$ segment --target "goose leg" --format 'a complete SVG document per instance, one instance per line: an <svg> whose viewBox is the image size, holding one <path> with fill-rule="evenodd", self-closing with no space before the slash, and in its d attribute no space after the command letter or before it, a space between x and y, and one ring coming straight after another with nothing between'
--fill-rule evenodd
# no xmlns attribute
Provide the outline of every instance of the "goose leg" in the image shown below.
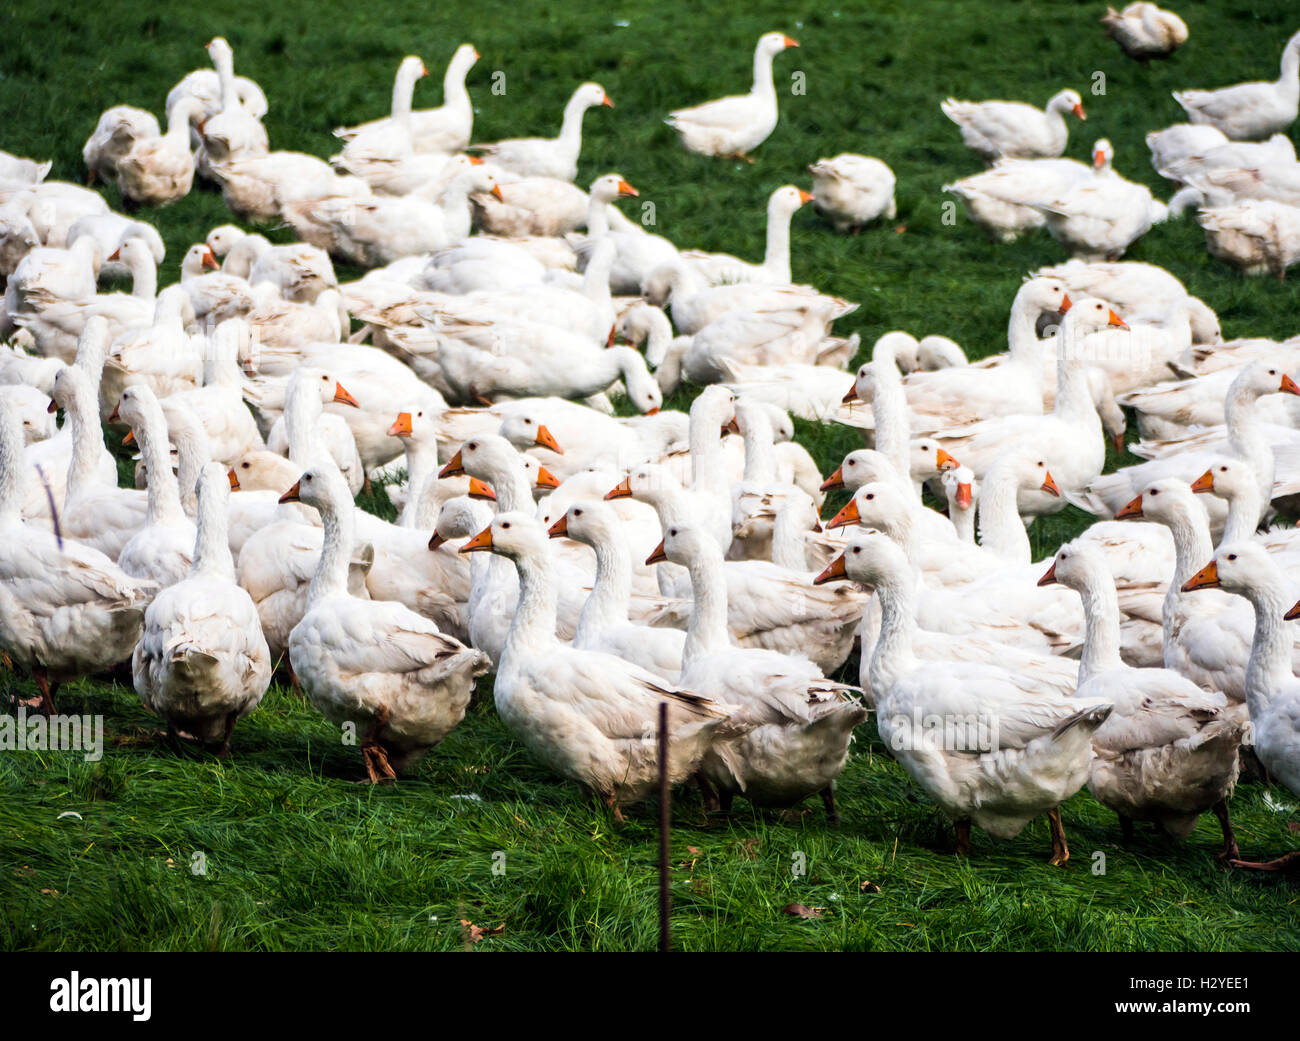
<svg viewBox="0 0 1300 1041"><path fill-rule="evenodd" d="M389 722L392 714L386 705L381 705L375 713L372 725L362 739L362 749L370 782L374 784L397 780L397 776L388 759L387 753L380 742L379 735Z"/></svg>
<svg viewBox="0 0 1300 1041"><path fill-rule="evenodd" d="M729 790L723 790L718 793L719 803L719 812L724 816L730 816L734 797L734 792Z"/></svg>
<svg viewBox="0 0 1300 1041"><path fill-rule="evenodd" d="M840 822L835 803L833 787L829 784L819 792L825 809L828 823L832 825L838 825Z"/></svg>
<svg viewBox="0 0 1300 1041"><path fill-rule="evenodd" d="M236 712L230 712L227 716L222 742L216 754L218 758L226 759L230 758L230 751L229 747L232 734L238 715Z"/></svg>
<svg viewBox="0 0 1300 1041"><path fill-rule="evenodd" d="M41 694L40 705L41 710L46 717L52 717L56 711L52 693L57 689L58 683L51 685L45 670L39 667L33 670L33 677Z"/></svg>
<svg viewBox="0 0 1300 1041"><path fill-rule="evenodd" d="M695 779L703 797L706 814L716 812L720 807L718 794L716 790L702 772L696 772Z"/></svg>
<svg viewBox="0 0 1300 1041"><path fill-rule="evenodd" d="M1048 815L1051 828L1053 854L1048 863L1053 866L1062 866L1069 858L1069 853L1059 806L1049 811Z"/></svg>
<svg viewBox="0 0 1300 1041"><path fill-rule="evenodd" d="M971 821L969 819L954 821L956 836L956 847L955 851L958 856L968 857L970 853Z"/></svg>
<svg viewBox="0 0 1300 1041"><path fill-rule="evenodd" d="M616 824L623 825L625 821L620 808L616 791L611 791L605 796L604 801L606 807L612 811L613 818Z"/></svg>
<svg viewBox="0 0 1300 1041"><path fill-rule="evenodd" d="M1222 860L1237 861L1239 857L1239 851L1233 827L1230 820L1228 808L1225 800L1221 800L1212 808L1220 824L1224 840L1224 847L1216 858Z"/></svg>

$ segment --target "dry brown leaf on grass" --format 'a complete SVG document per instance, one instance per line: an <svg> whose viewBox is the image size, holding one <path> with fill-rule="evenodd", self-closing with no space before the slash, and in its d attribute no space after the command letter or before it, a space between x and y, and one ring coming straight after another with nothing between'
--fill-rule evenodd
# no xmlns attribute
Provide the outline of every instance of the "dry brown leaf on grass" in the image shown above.
<svg viewBox="0 0 1300 1041"><path fill-rule="evenodd" d="M809 907L805 905L797 903L792 903L782 908L782 913L794 917L798 917L804 919L809 919L820 918L825 908L821 907Z"/></svg>
<svg viewBox="0 0 1300 1041"><path fill-rule="evenodd" d="M504 930L504 922L493 928L483 928L466 919L461 919L460 924L467 940L472 943L478 943L486 937L501 935Z"/></svg>

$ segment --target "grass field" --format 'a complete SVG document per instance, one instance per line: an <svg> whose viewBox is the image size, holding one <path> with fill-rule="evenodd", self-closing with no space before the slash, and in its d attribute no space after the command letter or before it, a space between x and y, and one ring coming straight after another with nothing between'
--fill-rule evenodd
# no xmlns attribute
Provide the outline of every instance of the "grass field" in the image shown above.
<svg viewBox="0 0 1300 1041"><path fill-rule="evenodd" d="M601 81L618 107L587 115L581 181L617 169L655 203L659 231L681 244L758 257L765 196L817 158L851 150L883 158L898 174L898 220L855 237L838 237L810 211L795 218L794 276L863 304L841 327L871 341L890 328L950 334L975 358L1005 348L1006 311L1023 272L1064 257L1045 232L1012 245L992 244L963 219L943 225L941 184L978 168L937 106L946 95L1044 100L1066 84L1084 93L1090 121L1073 127L1068 155L1084 158L1095 136L1111 138L1119 171L1169 196L1149 166L1142 135L1181 118L1169 90L1275 76L1281 46L1300 21L1292 0L1179 2L1192 39L1172 61L1146 70L1125 58L1096 24L1105 4L1040 0L985 4L912 0L799 8L762 0L722 17L685 4L560 6L539 0L440 7L403 0L341 12L296 0L265 6L223 0L188 8L104 0L89 11L39 1L8 9L0 23L0 71L7 101L0 149L54 160L53 177L81 181L80 149L102 108L125 102L160 111L169 87L207 60L202 44L219 32L234 44L237 70L258 80L272 103L266 122L273 147L331 154L331 127L383 114L399 57L418 52L434 72L416 104L437 104L440 70L458 42L473 41L483 56L468 82L479 109L475 140L554 131L564 99L581 79ZM94 764L71 752L0 755L0 946L10 949L452 949L473 944L461 919L499 932L476 949L648 949L655 943L655 808L638 808L621 829L578 790L543 773L496 721L487 684L472 714L410 778L388 788L359 787L360 753L278 683L237 732L231 761L170 747L128 684L86 681L64 689L62 708L107 716L106 755ZM1287 881L1231 874L1214 864L1218 827L1205 821L1184 845L1143 832L1123 849L1114 817L1083 792L1064 807L1074 858L1063 870L1047 867L1048 825L1039 820L1011 843L976 835L970 861L953 858L950 828L886 754L870 723L862 728L838 793L843 824L829 829L819 811L754 815L742 801L730 823L707 822L693 792L674 804L673 940L681 949L1134 950L1298 950L1297 891ZM670 108L745 88L754 39L769 28L790 32L803 46L777 59L778 86L802 69L807 93L782 96L782 121L750 167L686 154L660 120ZM1157 227L1129 255L1166 266L1219 312L1227 336L1294 334L1294 287L1240 278L1207 257L1200 230L1192 222ZM1293 846L1294 798L1246 782L1231 801L1243 855L1273 855ZM229 217L217 192L198 191L168 210L149 214L168 244L163 283L176 280L183 250ZM827 471L858 441L856 433L799 424L798 433ZM1088 521L1072 510L1032 528L1036 554L1048 553ZM807 921L781 912L792 902L821 910ZM506 72L506 95L488 92L493 70ZM1105 95L1093 96L1094 72L1105 73Z"/></svg>

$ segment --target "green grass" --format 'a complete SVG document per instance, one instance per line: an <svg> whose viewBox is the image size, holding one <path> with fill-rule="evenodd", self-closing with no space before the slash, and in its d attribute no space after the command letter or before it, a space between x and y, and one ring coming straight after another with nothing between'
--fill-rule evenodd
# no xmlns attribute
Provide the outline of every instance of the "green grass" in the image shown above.
<svg viewBox="0 0 1300 1041"><path fill-rule="evenodd" d="M274 146L329 155L332 126L383 114L399 57L418 52L436 73L462 39L484 54L469 83L480 110L475 139L554 131L562 102L581 79L600 80L618 105L587 116L581 182L617 168L656 205L657 229L682 244L758 257L765 195L780 183L806 183L805 164L846 149L882 157L898 174L898 220L855 237L836 236L810 211L794 221L794 275L863 305L840 326L868 344L890 328L951 334L975 357L1003 349L1007 307L1024 272L1064 257L1046 234L994 245L963 219L943 225L941 184L978 168L937 106L944 95L1044 100L1064 84L1083 91L1090 121L1073 129L1069 154L1083 158L1096 135L1113 140L1118 170L1169 196L1149 167L1143 133L1180 119L1170 89L1276 75L1277 55L1298 20L1290 0L1179 3L1193 38L1173 60L1144 71L1101 35L1096 2L888 2L800 11L766 0L720 18L687 4L563 7L540 0L442 8L401 0L342 16L301 0L256 6L224 0L186 9L107 0L88 12L36 1L6 12L0 50L6 105L0 148L55 160L53 177L81 181L80 148L102 108L128 102L159 112L168 88L206 60L202 45L219 31L232 39L238 70L259 80L272 104L266 122ZM467 943L459 920L505 929L478 949L648 949L655 943L654 806L635 809L621 830L575 787L546 775L498 724L486 684L470 717L407 780L379 790L356 785L361 760L316 713L279 685L238 729L231 762L169 746L128 685L86 681L64 690L64 710L104 713L109 747L96 765L68 752L0 755L0 946L11 949L455 949ZM828 829L820 812L754 815L741 801L732 822L706 824L696 795L674 803L674 942L683 949L878 949L1297 950L1296 893L1285 881L1227 873L1213 863L1218 828L1205 820L1188 842L1174 845L1143 831L1131 848L1120 848L1115 819L1084 792L1064 807L1074 858L1064 870L1048 868L1045 820L1005 843L977 833L970 861L953 858L949 826L886 755L870 723L862 728L838 792L843 825ZM783 93L781 125L748 166L688 155L660 120L670 108L745 87L755 37L779 27L804 45L777 60L778 81L805 70L806 95ZM1210 259L1195 225L1159 226L1129 256L1167 266L1220 313L1226 336L1292 334L1293 290L1270 280L1243 280ZM200 190L166 211L151 213L169 247L162 282L174 281L183 250L229 217L217 193ZM1247 782L1231 802L1244 854L1266 856L1294 846L1287 813L1268 808L1262 785ZM859 440L856 432L797 423L798 435L827 471ZM1086 525L1087 516L1069 510L1031 529L1039 556ZM825 909L815 921L782 914L791 902ZM507 73L504 98L487 90L496 69ZM1106 73L1106 95L1090 94L1094 71ZM436 76L416 104L437 103ZM206 860L206 875L190 871L196 851ZM1106 874L1092 872L1096 852L1106 855Z"/></svg>

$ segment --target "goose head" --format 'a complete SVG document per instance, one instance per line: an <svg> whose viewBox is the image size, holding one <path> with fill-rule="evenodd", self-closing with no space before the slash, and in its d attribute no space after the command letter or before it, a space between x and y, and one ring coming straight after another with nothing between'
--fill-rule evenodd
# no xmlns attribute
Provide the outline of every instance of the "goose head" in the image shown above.
<svg viewBox="0 0 1300 1041"><path fill-rule="evenodd" d="M640 193L618 173L611 173L602 176L593 181L589 189L591 197L601 203L608 203L620 197L637 197Z"/></svg>
<svg viewBox="0 0 1300 1041"><path fill-rule="evenodd" d="M314 465L302 473L297 482L280 497L279 503L300 502L315 509L323 515L351 505L352 499L347 482L336 465L322 463Z"/></svg>
<svg viewBox="0 0 1300 1041"><path fill-rule="evenodd" d="M736 398L734 392L724 386L715 384L705 388L691 405L690 414L692 423L701 423L707 427L716 426L720 433L733 432L738 429L736 422Z"/></svg>
<svg viewBox="0 0 1300 1041"><path fill-rule="evenodd" d="M1197 493L1211 493L1221 498L1232 500L1249 495L1258 495L1258 483L1249 465L1242 460L1225 458L1217 461L1196 479L1190 486L1190 491Z"/></svg>
<svg viewBox="0 0 1300 1041"><path fill-rule="evenodd" d="M840 488L845 488L852 492L871 482L896 482L901 478L891 460L875 449L859 449L846 455L841 464L822 484L820 490L825 491Z"/></svg>
<svg viewBox="0 0 1300 1041"><path fill-rule="evenodd" d="M579 500L570 505L567 510L548 530L549 538L567 537L593 547L621 537L621 523L613 508L602 502Z"/></svg>
<svg viewBox="0 0 1300 1041"><path fill-rule="evenodd" d="M308 366L299 366L290 378L290 387L297 385L303 388L303 393L309 393L306 388L313 387L322 405L334 403L360 408L359 404L349 391L330 373L324 370Z"/></svg>
<svg viewBox="0 0 1300 1041"><path fill-rule="evenodd" d="M225 257L233 247L247 237L247 233L233 224L225 224L214 227L207 236L205 242L216 257Z"/></svg>
<svg viewBox="0 0 1300 1041"><path fill-rule="evenodd" d="M711 561L721 564L722 552L716 541L697 528L683 523L671 523L664 530L664 537L660 544L646 559L645 564L649 565L666 561L686 567L700 561Z"/></svg>
<svg viewBox="0 0 1300 1041"><path fill-rule="evenodd" d="M428 545L430 550L435 550L450 540L471 537L489 524L493 515L492 509L485 502L466 496L454 496L444 501L440 507L434 530Z"/></svg>
<svg viewBox="0 0 1300 1041"><path fill-rule="evenodd" d="M233 51L227 40L223 37L218 36L213 38L205 47L214 66L220 69L223 63L233 66Z"/></svg>
<svg viewBox="0 0 1300 1041"><path fill-rule="evenodd" d="M770 220L774 217L786 219L807 203L814 201L814 197L812 193L792 185L785 185L772 192L768 204L768 215Z"/></svg>
<svg viewBox="0 0 1300 1041"><path fill-rule="evenodd" d="M827 525L828 530L853 525L876 528L880 530L891 530L910 515L911 504L905 492L894 483L870 482L859 488L849 503L838 512Z"/></svg>
<svg viewBox="0 0 1300 1041"><path fill-rule="evenodd" d="M783 33L774 31L766 33L760 37L757 46L757 53L761 55L771 57L781 53L786 49L798 47L800 43Z"/></svg>
<svg viewBox="0 0 1300 1041"><path fill-rule="evenodd" d="M864 529L851 532L845 550L830 562L814 580L814 585L839 580L851 580L873 587L886 587L911 581L911 570L903 549L892 539L882 532Z"/></svg>
<svg viewBox="0 0 1300 1041"><path fill-rule="evenodd" d="M1108 139L1100 138L1094 144L1092 150L1092 165L1095 172L1110 171L1114 155L1113 147Z"/></svg>
<svg viewBox="0 0 1300 1041"><path fill-rule="evenodd" d="M468 43L460 45L454 53L448 67L448 73L453 74L462 79L479 59L480 55L474 46Z"/></svg>
<svg viewBox="0 0 1300 1041"><path fill-rule="evenodd" d="M428 75L428 71L422 59L418 56L408 55L401 61L396 77L404 83L414 84L418 80Z"/></svg>
<svg viewBox="0 0 1300 1041"><path fill-rule="evenodd" d="M1223 545L1216 552L1213 559L1182 586L1182 591L1187 592L1205 588L1221 588L1229 592L1248 597L1259 585L1269 582L1276 575L1277 565L1265 548L1257 543L1240 541Z"/></svg>
<svg viewBox="0 0 1300 1041"><path fill-rule="evenodd" d="M527 558L544 557L548 552L546 531L536 519L522 512L506 512L495 515L485 527L460 547L459 553L482 552L491 552L515 561Z"/></svg>
<svg viewBox="0 0 1300 1041"><path fill-rule="evenodd" d="M1166 478L1147 485L1138 495L1115 514L1115 520L1130 519L1146 520L1170 526L1198 513L1208 527L1208 516L1202 503L1196 499L1192 486L1179 478Z"/></svg>
<svg viewBox="0 0 1300 1041"><path fill-rule="evenodd" d="M541 447L562 455L563 450L547 427L530 413L508 415L496 432L520 450Z"/></svg>
<svg viewBox="0 0 1300 1041"><path fill-rule="evenodd" d="M942 473L960 466L959 462L939 444L936 439L929 437L912 439L909 448L909 467L912 478L922 481L926 481L939 477Z"/></svg>
<svg viewBox="0 0 1300 1041"><path fill-rule="evenodd" d="M1048 111L1071 112L1081 120L1086 121L1086 114L1083 107L1081 96L1073 89L1067 88L1060 91L1050 99L1047 107Z"/></svg>
<svg viewBox="0 0 1300 1041"><path fill-rule="evenodd" d="M589 108L601 106L613 108L614 104L600 84L592 82L588 82L580 85L575 91L570 100L569 104L584 110Z"/></svg>
<svg viewBox="0 0 1300 1041"><path fill-rule="evenodd" d="M137 234L128 230L123 236L117 248L107 259L111 262L120 262L133 272L154 266L154 257L148 242Z"/></svg>
<svg viewBox="0 0 1300 1041"><path fill-rule="evenodd" d="M974 507L978 486L974 472L968 466L961 465L945 470L940 476L951 509L967 511Z"/></svg>
<svg viewBox="0 0 1300 1041"><path fill-rule="evenodd" d="M1263 360L1257 360L1244 367L1231 384L1230 393L1239 393L1252 398L1274 393L1300 394L1300 387L1289 375L1281 365Z"/></svg>
<svg viewBox="0 0 1300 1041"><path fill-rule="evenodd" d="M214 271L219 270L220 266L211 248L205 242L191 246L187 251L182 261L181 268L182 276L187 278L201 275L206 271Z"/></svg>
<svg viewBox="0 0 1300 1041"><path fill-rule="evenodd" d="M615 354L619 369L623 379L628 399L642 414L649 415L657 414L662 407L663 399L662 390L657 381L651 374L642 355L634 349L626 346L615 346L606 350Z"/></svg>
<svg viewBox="0 0 1300 1041"><path fill-rule="evenodd" d="M1109 570L1099 550L1093 545L1071 541L1061 547L1047 571L1037 582L1038 586L1060 584L1080 593L1096 588L1103 583L1102 576L1109 577Z"/></svg>
<svg viewBox="0 0 1300 1041"><path fill-rule="evenodd" d="M414 406L399 412L387 432L388 436L400 438L405 442L410 442L420 445L436 445L436 433L431 418L423 409Z"/></svg>
<svg viewBox="0 0 1300 1041"><path fill-rule="evenodd" d="M1036 316L1040 314L1063 314L1068 312L1072 305L1065 284L1057 279L1047 278L1032 278L1023 283L1017 293L1013 303L1013 309L1027 312Z"/></svg>
<svg viewBox="0 0 1300 1041"><path fill-rule="evenodd" d="M985 482L986 486L996 483L1010 482L1017 491L1039 490L1053 496L1060 496L1060 491L1045 460L1030 446L1018 446L1000 454L986 473Z"/></svg>
<svg viewBox="0 0 1300 1041"><path fill-rule="evenodd" d="M683 491L682 485L668 467L657 464L644 464L629 472L629 474L603 497L607 500L629 497L653 505L664 500L669 496Z"/></svg>

